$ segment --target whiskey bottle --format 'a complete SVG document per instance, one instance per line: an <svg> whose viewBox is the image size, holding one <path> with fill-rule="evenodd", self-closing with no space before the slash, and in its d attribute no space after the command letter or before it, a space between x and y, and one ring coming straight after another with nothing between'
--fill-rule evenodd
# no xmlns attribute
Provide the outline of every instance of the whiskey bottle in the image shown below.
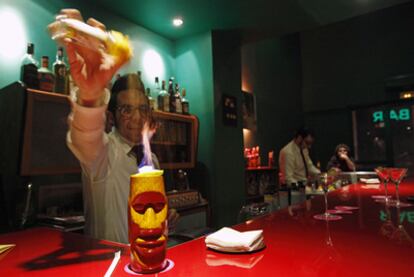
<svg viewBox="0 0 414 277"><path fill-rule="evenodd" d="M169 103L170 108L170 112L174 113L176 112L175 99L175 95L173 85L173 78L170 78L168 87Z"/></svg>
<svg viewBox="0 0 414 277"><path fill-rule="evenodd" d="M174 102L175 100L175 112L181 114L182 114L182 100L180 95L179 86L177 82L175 85Z"/></svg>
<svg viewBox="0 0 414 277"><path fill-rule="evenodd" d="M26 87L30 88L37 89L39 88L38 73L38 68L39 64L38 62L34 57L34 44L32 43L28 43L27 48L27 53L23 56L21 64L21 75L20 80L24 83Z"/></svg>
<svg viewBox="0 0 414 277"><path fill-rule="evenodd" d="M55 76L55 81L54 92L66 94L69 94L69 91L67 91L67 86L68 82L67 77L67 69L63 56L63 48L59 47L57 51L56 60L53 65L53 69Z"/></svg>
<svg viewBox="0 0 414 277"><path fill-rule="evenodd" d="M152 98L150 90L150 88L146 88L146 95L148 99L151 110L154 110L155 108L155 100L156 99Z"/></svg>
<svg viewBox="0 0 414 277"><path fill-rule="evenodd" d="M182 100L181 98L182 112L184 114L189 114L189 103L187 99L186 98L186 90L184 87L182 90Z"/></svg>
<svg viewBox="0 0 414 277"><path fill-rule="evenodd" d="M153 90L155 94L155 105L154 105L156 110L160 110L157 97L158 96L160 92L160 88L159 79L158 77L155 77L155 81Z"/></svg>
<svg viewBox="0 0 414 277"><path fill-rule="evenodd" d="M49 60L48 56L42 56L41 63L41 68L39 68L38 73L39 85L39 89L44 91L53 92L55 83L55 77L53 72L49 70Z"/></svg>
<svg viewBox="0 0 414 277"><path fill-rule="evenodd" d="M139 84L144 90L143 92L145 93L145 88L144 84L142 80L142 75L141 71L137 71L138 79L140 84Z"/></svg>
<svg viewBox="0 0 414 277"><path fill-rule="evenodd" d="M163 79L161 89L157 97L158 103L158 110L166 112L169 112L170 110L169 95L165 89L165 82Z"/></svg>

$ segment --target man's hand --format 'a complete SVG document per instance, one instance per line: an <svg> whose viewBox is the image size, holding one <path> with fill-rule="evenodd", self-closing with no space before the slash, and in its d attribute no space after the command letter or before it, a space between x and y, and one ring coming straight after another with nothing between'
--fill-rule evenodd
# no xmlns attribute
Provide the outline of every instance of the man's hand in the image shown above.
<svg viewBox="0 0 414 277"><path fill-rule="evenodd" d="M104 93L104 89L118 70L123 64L117 64L116 62L108 65L108 61L106 61L105 53L103 52L104 44L96 39L85 36L83 37L86 41L86 45L90 45L90 47L86 47L78 43L73 39L66 38L64 41L70 66L70 72L74 81L79 88L78 103L85 106L98 106L102 104ZM64 15L68 18L72 18L80 21L84 21L79 11L74 9L62 9L59 15ZM89 18L86 23L94 27L105 30L105 25L98 21L92 18ZM54 25L59 23L55 22L49 25L49 28L52 29Z"/></svg>
<svg viewBox="0 0 414 277"><path fill-rule="evenodd" d="M348 158L349 157L345 154L343 153L340 153L339 156L339 158L343 160L347 160Z"/></svg>

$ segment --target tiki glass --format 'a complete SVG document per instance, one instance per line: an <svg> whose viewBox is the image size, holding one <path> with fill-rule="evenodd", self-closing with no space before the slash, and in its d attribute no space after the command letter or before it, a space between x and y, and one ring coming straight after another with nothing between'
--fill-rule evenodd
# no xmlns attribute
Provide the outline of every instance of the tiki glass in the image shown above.
<svg viewBox="0 0 414 277"><path fill-rule="evenodd" d="M154 273L163 270L167 264L166 257L166 244L167 238L165 234L167 213L168 208L163 179L163 171L159 170L152 170L152 171L131 175L130 182L130 194L128 206L129 242L130 242L131 258L130 269L138 273Z"/></svg>

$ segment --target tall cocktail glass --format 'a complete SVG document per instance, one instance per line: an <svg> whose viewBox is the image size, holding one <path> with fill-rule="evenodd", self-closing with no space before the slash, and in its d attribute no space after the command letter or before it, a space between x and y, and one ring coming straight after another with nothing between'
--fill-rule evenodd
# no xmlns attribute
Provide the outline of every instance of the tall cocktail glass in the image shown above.
<svg viewBox="0 0 414 277"><path fill-rule="evenodd" d="M399 190L399 186L402 180L406 175L407 171L407 168L388 168L390 176L390 181L395 184L396 192L396 201L390 201L389 205L391 206L400 207L398 208L409 207L413 205L408 203L402 202L400 201Z"/></svg>
<svg viewBox="0 0 414 277"><path fill-rule="evenodd" d="M385 193L384 197L376 196L376 202L381 202L386 204L387 205L388 205L390 196L388 196L388 184L390 180L390 173L389 168L383 167L379 167L375 168L375 170L376 173L384 187Z"/></svg>
<svg viewBox="0 0 414 277"><path fill-rule="evenodd" d="M338 220L342 219L342 217L338 215L330 214L328 211L328 202L327 195L329 190L329 186L331 186L335 180L337 173L333 171L323 173L319 174L318 179L318 183L322 186L324 194L325 210L326 211L322 214L314 215L314 218L318 220L322 220L329 221Z"/></svg>

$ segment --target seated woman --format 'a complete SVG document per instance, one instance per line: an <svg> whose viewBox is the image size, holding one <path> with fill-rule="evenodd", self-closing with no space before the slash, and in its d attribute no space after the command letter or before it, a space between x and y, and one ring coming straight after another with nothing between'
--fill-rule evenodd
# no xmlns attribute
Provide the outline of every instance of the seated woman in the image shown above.
<svg viewBox="0 0 414 277"><path fill-rule="evenodd" d="M331 158L327 166L327 170L334 168L341 172L346 172L355 171L356 168L354 163L348 154L350 149L347 145L343 144L338 144L335 149L335 153Z"/></svg>

